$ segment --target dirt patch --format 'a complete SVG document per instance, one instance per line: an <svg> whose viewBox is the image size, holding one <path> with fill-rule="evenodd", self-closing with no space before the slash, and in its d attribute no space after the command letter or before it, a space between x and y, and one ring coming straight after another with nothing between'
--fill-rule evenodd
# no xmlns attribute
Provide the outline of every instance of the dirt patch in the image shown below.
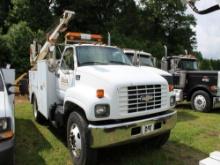
<svg viewBox="0 0 220 165"><path fill-rule="evenodd" d="M29 96L16 96L15 99L15 104L24 103L28 103L29 102L28 97Z"/></svg>
<svg viewBox="0 0 220 165"><path fill-rule="evenodd" d="M210 131L206 134L208 134L208 136L218 137L220 134L220 132L214 131Z"/></svg>

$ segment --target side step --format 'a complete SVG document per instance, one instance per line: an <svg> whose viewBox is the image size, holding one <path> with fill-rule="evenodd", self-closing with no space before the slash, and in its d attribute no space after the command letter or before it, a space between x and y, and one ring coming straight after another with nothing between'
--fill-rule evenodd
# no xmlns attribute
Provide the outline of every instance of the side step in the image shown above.
<svg viewBox="0 0 220 165"><path fill-rule="evenodd" d="M57 105L53 115L53 120L51 122L53 126L57 128L63 125L64 124L63 119L64 116L63 111L63 106L61 105Z"/></svg>

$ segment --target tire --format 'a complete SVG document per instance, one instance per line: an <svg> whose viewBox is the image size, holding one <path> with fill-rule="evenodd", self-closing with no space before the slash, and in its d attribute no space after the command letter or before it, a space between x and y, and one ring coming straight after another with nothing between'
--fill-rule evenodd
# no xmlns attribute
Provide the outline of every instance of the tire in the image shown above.
<svg viewBox="0 0 220 165"><path fill-rule="evenodd" d="M37 100L34 96L34 98L32 106L33 114L35 121L41 124L45 123L46 121L46 120L42 114L38 111L38 107Z"/></svg>
<svg viewBox="0 0 220 165"><path fill-rule="evenodd" d="M201 90L194 92L191 98L191 103L192 109L196 110L194 111L205 112L210 112L212 108L212 103L211 98L208 93L202 90Z"/></svg>
<svg viewBox="0 0 220 165"><path fill-rule="evenodd" d="M170 131L169 131L167 132L166 132L162 134L152 138L148 140L148 144L149 148L153 148L157 149L162 147L168 140L170 136Z"/></svg>
<svg viewBox="0 0 220 165"><path fill-rule="evenodd" d="M15 165L15 160L14 149L11 157L11 158L8 163L8 165Z"/></svg>
<svg viewBox="0 0 220 165"><path fill-rule="evenodd" d="M89 145L90 143L88 126L86 121L81 115L76 112L72 112L69 116L67 126L67 142L68 146L74 165L91 165L96 164L97 152L96 150L90 148Z"/></svg>

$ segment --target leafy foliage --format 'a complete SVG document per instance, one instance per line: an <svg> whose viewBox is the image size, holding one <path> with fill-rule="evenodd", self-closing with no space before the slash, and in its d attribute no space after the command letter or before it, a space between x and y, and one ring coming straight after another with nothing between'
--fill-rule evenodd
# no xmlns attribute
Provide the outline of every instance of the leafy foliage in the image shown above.
<svg viewBox="0 0 220 165"><path fill-rule="evenodd" d="M76 11L76 15L69 27L69 31L79 31L87 33L98 33L107 36L107 32L110 32L112 37L112 44L125 48L131 48L143 50L151 53L160 60L164 53L164 45L168 46L170 54L178 54L183 53L185 49L191 51L196 48L195 32L191 28L196 25L194 16L184 14L186 9L179 1L169 0L140 0L138 5L136 0L128 0L124 1L120 0L54 0L47 1L43 0L12 0L11 1L1 0L5 3L0 3L0 11L0 29L3 29L2 36L0 36L0 49L0 56L1 64L11 62L15 68L18 69L18 73L22 72L28 69L29 62L29 45L33 39L37 37L39 41L44 41L47 32L56 22L55 20L59 21L59 17L65 9ZM4 58L5 54L11 57L10 59Z"/></svg>
<svg viewBox="0 0 220 165"><path fill-rule="evenodd" d="M17 22L23 21L27 22L27 24L31 29L35 31L39 29L45 30L52 24L53 18L51 13L49 9L47 1L43 0L12 0L12 4L13 8L10 10L9 15L7 21L7 25L9 26L12 24L19 23Z"/></svg>
<svg viewBox="0 0 220 165"><path fill-rule="evenodd" d="M14 68L15 68L18 73L20 73L24 70L25 70L29 69L29 44L31 43L34 36L34 34L32 30L28 27L26 22L20 22L17 24L15 24L10 27L7 34L3 36L4 39L6 44L5 45L6 49L7 47L7 54L3 54L6 58L8 54L11 56L10 61L13 67Z"/></svg>

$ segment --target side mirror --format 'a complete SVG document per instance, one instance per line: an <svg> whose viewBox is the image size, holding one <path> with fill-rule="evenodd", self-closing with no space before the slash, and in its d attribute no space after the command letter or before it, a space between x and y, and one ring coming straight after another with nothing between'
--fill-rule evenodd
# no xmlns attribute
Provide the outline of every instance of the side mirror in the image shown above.
<svg viewBox="0 0 220 165"><path fill-rule="evenodd" d="M8 95L18 94L20 94L13 91L11 91L12 86L13 87L16 87L18 85L12 84L8 84L10 83L6 84L6 88L8 93Z"/></svg>
<svg viewBox="0 0 220 165"><path fill-rule="evenodd" d="M164 56L161 61L161 69L167 71L168 71L168 63L166 58Z"/></svg>
<svg viewBox="0 0 220 165"><path fill-rule="evenodd" d="M157 61L156 57L153 57L153 66L156 67L157 67Z"/></svg>
<svg viewBox="0 0 220 165"><path fill-rule="evenodd" d="M139 65L139 61L136 53L135 53L132 59L132 64L136 66L138 66Z"/></svg>
<svg viewBox="0 0 220 165"><path fill-rule="evenodd" d="M55 46L50 46L49 49L50 52L54 52L55 50Z"/></svg>

